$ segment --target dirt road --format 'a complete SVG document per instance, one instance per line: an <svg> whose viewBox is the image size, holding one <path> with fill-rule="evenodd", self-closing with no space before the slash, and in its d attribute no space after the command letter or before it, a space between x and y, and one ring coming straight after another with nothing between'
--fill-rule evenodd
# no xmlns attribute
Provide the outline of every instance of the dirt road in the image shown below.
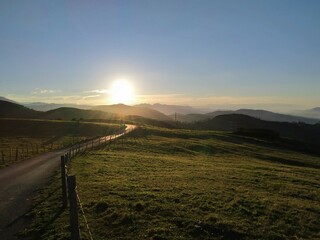
<svg viewBox="0 0 320 240"><path fill-rule="evenodd" d="M32 204L32 200L36 195L38 190L47 184L50 178L58 168L60 164L60 156L70 149L64 149L39 155L24 161L10 166L0 170L0 239L7 240L19 239L14 235L24 229L29 222L25 215L31 210ZM97 146L103 138L106 141L119 137L133 130L137 127L133 125L127 125L126 129L114 135L101 138L96 140L91 146ZM82 149L85 145L83 143Z"/></svg>

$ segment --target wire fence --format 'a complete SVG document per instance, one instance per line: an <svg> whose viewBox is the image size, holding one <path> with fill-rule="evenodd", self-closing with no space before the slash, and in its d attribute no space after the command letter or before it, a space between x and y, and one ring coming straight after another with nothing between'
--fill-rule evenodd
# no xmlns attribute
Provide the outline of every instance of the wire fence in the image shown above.
<svg viewBox="0 0 320 240"><path fill-rule="evenodd" d="M89 235L90 239L91 240L93 240L92 234L91 233L90 228L88 224L87 218L86 218L83 208L79 195L77 189L76 190L76 194L79 206L85 223L85 226Z"/></svg>
<svg viewBox="0 0 320 240"><path fill-rule="evenodd" d="M45 153L56 150L67 148L71 146L75 145L81 142L88 142L88 137L74 137L64 136L62 137L45 138L17 137L11 137L7 138L0 137L1 146L0 147L0 166L6 166L13 163L20 161Z"/></svg>
<svg viewBox="0 0 320 240"><path fill-rule="evenodd" d="M96 139L82 143L79 143L67 150L65 154L61 156L61 166L62 200L63 206L66 208L69 202L70 217L71 240L80 240L80 235L78 215L78 210L80 210L84 220L86 230L89 236L90 240L93 240L92 233L89 226L79 194L77 190L76 182L76 178L74 175L70 175L68 171L68 166L71 160L79 154L91 149L98 147L112 141L129 133L136 129L136 127L131 127L128 129L121 130L111 135L107 136Z"/></svg>

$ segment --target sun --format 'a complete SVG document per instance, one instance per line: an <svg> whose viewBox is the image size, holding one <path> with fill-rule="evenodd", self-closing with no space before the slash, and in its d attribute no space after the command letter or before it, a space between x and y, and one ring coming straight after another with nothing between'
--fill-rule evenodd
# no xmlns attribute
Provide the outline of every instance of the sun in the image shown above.
<svg viewBox="0 0 320 240"><path fill-rule="evenodd" d="M131 83L129 81L125 80L116 80L112 85L110 90L111 96L111 103L114 104L120 104L118 103L126 104L130 104L134 103L134 97L135 99L133 87Z"/></svg>

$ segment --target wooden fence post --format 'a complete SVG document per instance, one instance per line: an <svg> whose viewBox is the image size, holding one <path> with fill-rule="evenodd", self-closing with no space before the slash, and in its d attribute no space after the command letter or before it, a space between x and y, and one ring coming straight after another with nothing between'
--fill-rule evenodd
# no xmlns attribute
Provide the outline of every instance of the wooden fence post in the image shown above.
<svg viewBox="0 0 320 240"><path fill-rule="evenodd" d="M69 153L68 151L65 155L65 163L68 164L69 162Z"/></svg>
<svg viewBox="0 0 320 240"><path fill-rule="evenodd" d="M4 153L2 149L2 160L3 164L5 161L4 157Z"/></svg>
<svg viewBox="0 0 320 240"><path fill-rule="evenodd" d="M67 190L66 175L66 171L65 166L66 160L65 156L61 156L61 172L62 188L62 199L63 207L66 207L68 203L67 198Z"/></svg>
<svg viewBox="0 0 320 240"><path fill-rule="evenodd" d="M16 154L15 159L17 162L18 158L18 148L16 148Z"/></svg>
<svg viewBox="0 0 320 240"><path fill-rule="evenodd" d="M70 222L71 236L71 240L80 240L79 224L78 219L77 201L76 190L76 179L74 175L67 177L68 183L68 191L70 207Z"/></svg>

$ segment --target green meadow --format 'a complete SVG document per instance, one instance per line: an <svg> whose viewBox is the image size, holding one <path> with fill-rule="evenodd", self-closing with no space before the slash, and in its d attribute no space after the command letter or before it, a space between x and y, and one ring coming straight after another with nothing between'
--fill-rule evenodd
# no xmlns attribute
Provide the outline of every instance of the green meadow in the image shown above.
<svg viewBox="0 0 320 240"><path fill-rule="evenodd" d="M90 123L75 121L63 121L41 120L13 119L0 119L0 168L5 167L13 163L21 161L39 154L71 146L79 142L98 137L107 135L112 133L119 129L119 124L101 123Z"/></svg>
<svg viewBox="0 0 320 240"><path fill-rule="evenodd" d="M98 149L92 150L73 159L69 168L69 172L76 175L78 191L94 240L113 239L151 239L155 240L174 239L320 239L320 157L309 155L278 147L271 142L254 138L237 136L230 133L207 131L173 130L151 127L143 127L125 137ZM40 191L32 211L26 216L32 220L32 225L20 235L35 239L70 239L68 209L61 209L60 171L56 173L48 186ZM82 239L89 239L81 213L79 217Z"/></svg>

